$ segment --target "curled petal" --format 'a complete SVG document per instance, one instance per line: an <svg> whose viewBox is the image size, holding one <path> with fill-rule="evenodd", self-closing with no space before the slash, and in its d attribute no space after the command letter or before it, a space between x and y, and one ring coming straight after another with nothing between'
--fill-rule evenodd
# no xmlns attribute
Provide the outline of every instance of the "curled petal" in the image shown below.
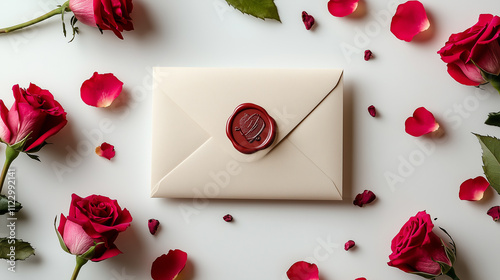
<svg viewBox="0 0 500 280"><path fill-rule="evenodd" d="M84 102L88 105L96 107L106 107L110 106L115 99L119 96L121 92L123 87L123 83L119 80L111 73L103 74L99 74L96 72L94 72L93 76L89 79L84 82L81 87L81 97Z"/></svg>
<svg viewBox="0 0 500 280"><path fill-rule="evenodd" d="M368 111L369 113L372 117L376 117L376 110L375 106L372 105L368 107Z"/></svg>
<svg viewBox="0 0 500 280"><path fill-rule="evenodd" d="M423 107L419 107L414 111L413 116L408 118L405 123L405 131L409 134L413 136L418 137L435 131L439 128L439 124L437 123L433 114Z"/></svg>
<svg viewBox="0 0 500 280"><path fill-rule="evenodd" d="M148 222L148 226L149 230L152 235L155 235L158 229L159 225L160 224L158 220L154 219L149 219Z"/></svg>
<svg viewBox="0 0 500 280"><path fill-rule="evenodd" d="M303 11L302 14L302 20L306 28L306 30L310 30L314 24L315 22L315 21L314 17L308 14L307 12Z"/></svg>
<svg viewBox="0 0 500 280"><path fill-rule="evenodd" d="M114 157L116 153L113 145L105 142L100 145L102 146L98 146L95 151L97 155L98 155L107 159L110 160Z"/></svg>
<svg viewBox="0 0 500 280"><path fill-rule="evenodd" d="M232 222L233 220L233 216L229 214L228 214L223 217L224 221L228 222Z"/></svg>
<svg viewBox="0 0 500 280"><path fill-rule="evenodd" d="M391 31L398 39L410 42L414 36L426 30L430 27L430 23L427 16L424 6L418 1L409 1L399 5L394 16L393 16L391 24Z"/></svg>
<svg viewBox="0 0 500 280"><path fill-rule="evenodd" d="M473 179L469 179L465 181L461 184L459 193L459 197L461 200L476 201L481 200L483 197L484 193L489 186L490 185L488 181L483 177L479 176Z"/></svg>
<svg viewBox="0 0 500 280"><path fill-rule="evenodd" d="M318 267L314 264L309 263L302 261L300 261L295 263L291 266L287 272L287 275L290 280L319 280L319 272Z"/></svg>
<svg viewBox="0 0 500 280"><path fill-rule="evenodd" d="M500 206L493 206L495 207L491 207L488 211L487 214L492 217L494 221L498 221L500 218Z"/></svg>
<svg viewBox="0 0 500 280"><path fill-rule="evenodd" d="M178 275L184 268L187 262L187 254L181 250L175 249L177 250L170 250L166 255L164 254L156 259L152 264L151 273L151 277L155 280L171 280L175 279Z"/></svg>
<svg viewBox="0 0 500 280"><path fill-rule="evenodd" d="M330 13L334 16L339 17L344 17L351 14L357 9L359 0L330 0L328 3L328 9Z"/></svg>
<svg viewBox="0 0 500 280"><path fill-rule="evenodd" d="M365 190L364 192L357 195L356 196L353 202L354 205L361 207L372 202L376 199L376 195L371 191L369 190Z"/></svg>
<svg viewBox="0 0 500 280"><path fill-rule="evenodd" d="M365 50L364 55L364 60L366 61L370 60L373 56L373 54L371 50Z"/></svg>
<svg viewBox="0 0 500 280"><path fill-rule="evenodd" d="M346 242L344 246L345 251L347 251L354 247L355 246L355 242L352 240L350 240Z"/></svg>

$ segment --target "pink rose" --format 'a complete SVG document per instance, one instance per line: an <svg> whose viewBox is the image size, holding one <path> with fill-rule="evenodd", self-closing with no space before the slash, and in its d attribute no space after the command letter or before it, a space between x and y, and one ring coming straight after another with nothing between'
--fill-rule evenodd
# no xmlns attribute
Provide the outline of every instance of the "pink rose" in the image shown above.
<svg viewBox="0 0 500 280"><path fill-rule="evenodd" d="M481 70L494 76L500 75L500 47L499 43L500 29L500 17L489 14L482 14L476 24L463 32L451 35L448 41L442 49L438 51L442 60L448 65L448 73L458 82L465 85L476 86L488 82L482 75Z"/></svg>
<svg viewBox="0 0 500 280"><path fill-rule="evenodd" d="M69 0L69 6L75 16L80 22L93 27L97 27L101 30L109 30L113 31L115 35L121 39L124 39L121 34L124 30L129 31L134 29L130 15L133 8L132 0Z"/></svg>
<svg viewBox="0 0 500 280"><path fill-rule="evenodd" d="M434 226L430 217L424 210L415 216L410 218L401 229L399 233L394 238L391 245L392 253L389 257L388 265L398 268L407 273L414 273L431 278L436 277L439 275L449 273L452 269L453 262L447 254L451 254L451 249L445 247L444 242L432 231ZM439 262L449 267L446 271L442 271ZM451 258L454 259L454 252Z"/></svg>
<svg viewBox="0 0 500 280"><path fill-rule="evenodd" d="M61 214L61 218L58 231L61 236L64 243L71 254L80 255L84 253L91 247L99 243L103 243L97 246L91 261L100 261L117 255L121 253L114 243L119 233L125 231L130 225L132 218L128 210L120 207L116 201L104 196L94 195L82 198L73 193L68 218Z"/></svg>
<svg viewBox="0 0 500 280"><path fill-rule="evenodd" d="M22 151L29 152L44 144L45 140L59 131L67 124L66 113L61 105L55 100L53 96L48 90L44 90L31 83L27 90L21 88L17 85L13 86L13 92L15 101L10 110L7 109L2 100L0 100L0 140L5 143L11 146L20 142L27 138Z"/></svg>

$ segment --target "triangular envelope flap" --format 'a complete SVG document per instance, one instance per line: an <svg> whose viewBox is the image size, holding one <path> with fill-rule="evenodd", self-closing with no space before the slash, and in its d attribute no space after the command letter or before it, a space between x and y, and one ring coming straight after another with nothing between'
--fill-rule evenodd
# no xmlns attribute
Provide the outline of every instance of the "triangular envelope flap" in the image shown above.
<svg viewBox="0 0 500 280"><path fill-rule="evenodd" d="M336 87L342 74L342 70L336 69L255 69L221 68L164 68L160 70L167 71L165 76L168 82L164 83L166 94L211 136L218 145L235 159L241 161L254 161L265 155L284 138ZM226 132L226 122L237 106L243 103L254 103L264 108L275 120L277 124L277 133L276 138L272 146L251 155L242 154L235 149L227 137Z"/></svg>

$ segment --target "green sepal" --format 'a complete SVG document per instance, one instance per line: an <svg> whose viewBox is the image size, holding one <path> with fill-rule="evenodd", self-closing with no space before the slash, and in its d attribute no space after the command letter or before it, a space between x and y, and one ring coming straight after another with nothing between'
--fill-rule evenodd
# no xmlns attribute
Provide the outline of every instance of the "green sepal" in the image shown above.
<svg viewBox="0 0 500 280"><path fill-rule="evenodd" d="M500 112L495 113L493 112L491 113L489 113L487 120L486 119L485 124L493 126L497 126L500 127Z"/></svg>
<svg viewBox="0 0 500 280"><path fill-rule="evenodd" d="M41 162L38 155L37 155L26 153L27 156L34 160L37 160L35 161Z"/></svg>
<svg viewBox="0 0 500 280"><path fill-rule="evenodd" d="M440 275L436 275L420 272L410 272L410 274L418 275L419 276L423 277L427 279L433 279L437 277L438 276Z"/></svg>
<svg viewBox="0 0 500 280"><path fill-rule="evenodd" d="M28 138L31 133L30 132L27 136L20 141L12 145L10 145L8 146L14 150L14 151L19 152L23 152L24 147Z"/></svg>
<svg viewBox="0 0 500 280"><path fill-rule="evenodd" d="M448 258L450 260L451 266L453 266L456 260L457 249L456 248L456 244L451 236L444 228L440 227L439 227L450 239L451 240L450 245L453 247L451 248L449 247L442 241L445 248L445 251Z"/></svg>
<svg viewBox="0 0 500 280"><path fill-rule="evenodd" d="M93 257L95 253L96 247L100 245L104 244L104 242L95 243L94 241L94 246L92 246L84 253L78 256L79 257L87 260L91 260Z"/></svg>
<svg viewBox="0 0 500 280"><path fill-rule="evenodd" d="M495 75L487 72L479 68L484 79L487 81L500 93L500 75Z"/></svg>
<svg viewBox="0 0 500 280"><path fill-rule="evenodd" d="M440 266L442 274L444 275L453 267L443 262L437 261L436 261Z"/></svg>
<svg viewBox="0 0 500 280"><path fill-rule="evenodd" d="M493 188L500 194L500 140L494 137L489 136L485 136L474 134L478 139L480 143L483 152L482 155L483 166L483 170L488 181Z"/></svg>
<svg viewBox="0 0 500 280"><path fill-rule="evenodd" d="M57 219L57 217L56 215L54 222L54 228L58 238L59 242L60 245L63 250L68 253L71 254L69 250L65 244L63 239L61 235L57 229L56 223Z"/></svg>
<svg viewBox="0 0 500 280"><path fill-rule="evenodd" d="M11 204L9 208L9 201L11 201L6 196L2 195L0 195L0 215L3 215L12 212L17 212L21 210L22 208L22 206L20 202L14 201L14 206L12 210L12 205Z"/></svg>
<svg viewBox="0 0 500 280"><path fill-rule="evenodd" d="M14 248L13 252L15 253L14 258L16 260L24 260L26 259L35 253L35 249L31 245L31 244L22 240L18 239L0 238L0 258L4 259L11 260L9 254L11 254L11 247Z"/></svg>
<svg viewBox="0 0 500 280"><path fill-rule="evenodd" d="M261 19L273 19L281 22L277 8L273 0L226 0L227 3L240 11L245 14L248 14Z"/></svg>

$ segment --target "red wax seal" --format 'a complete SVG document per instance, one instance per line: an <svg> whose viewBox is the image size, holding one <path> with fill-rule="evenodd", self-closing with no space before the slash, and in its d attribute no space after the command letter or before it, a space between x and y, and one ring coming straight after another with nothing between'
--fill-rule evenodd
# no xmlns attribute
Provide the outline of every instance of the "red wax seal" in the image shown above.
<svg viewBox="0 0 500 280"><path fill-rule="evenodd" d="M242 153L249 154L262 150L270 146L275 139L276 131L276 124L273 118L260 106L250 103L245 103L238 106L228 120L226 126L226 133L235 148Z"/></svg>

